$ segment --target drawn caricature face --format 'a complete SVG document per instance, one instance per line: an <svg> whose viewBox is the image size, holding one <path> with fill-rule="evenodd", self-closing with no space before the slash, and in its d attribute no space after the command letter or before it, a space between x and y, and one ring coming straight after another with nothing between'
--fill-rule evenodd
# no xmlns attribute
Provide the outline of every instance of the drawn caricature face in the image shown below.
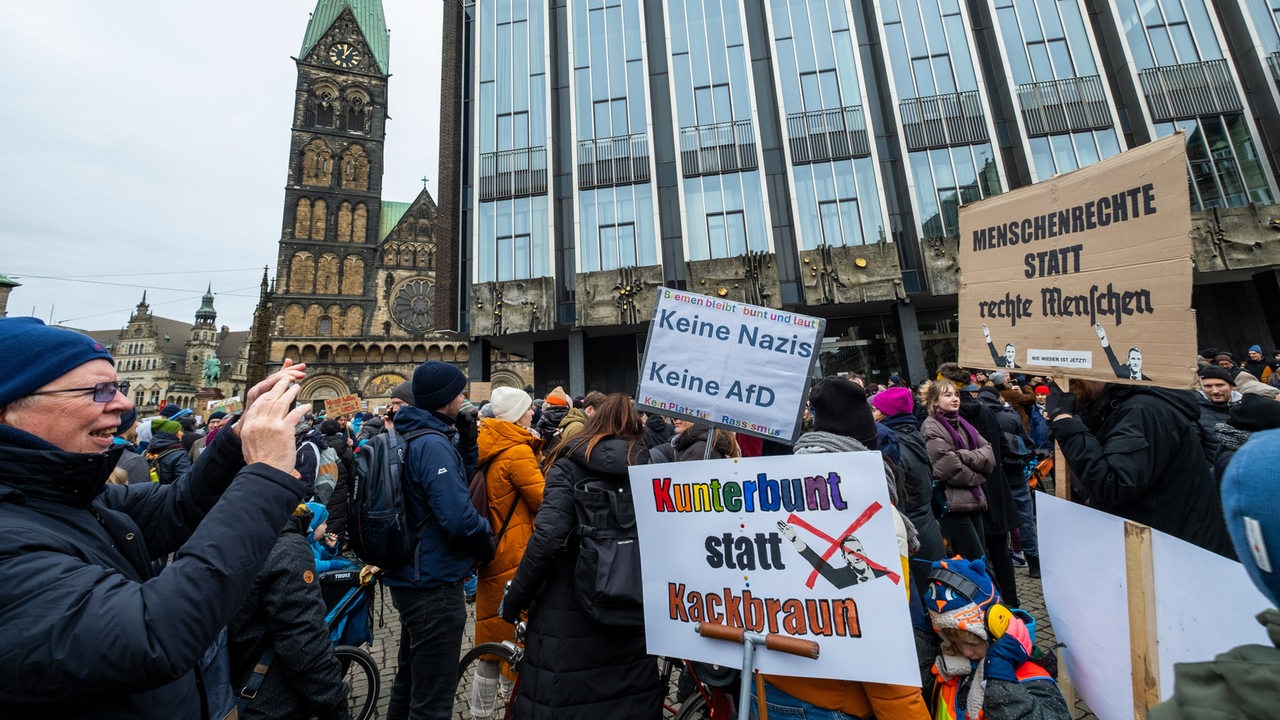
<svg viewBox="0 0 1280 720"><path fill-rule="evenodd" d="M851 535L846 537L842 543L842 551L847 565L860 573L867 573L869 568L864 559L865 552L861 543L856 537Z"/></svg>
<svg viewBox="0 0 1280 720"><path fill-rule="evenodd" d="M1015 366L1016 351L1014 344L1007 344L1005 348L1005 354L1006 366L1011 368Z"/></svg>
<svg viewBox="0 0 1280 720"><path fill-rule="evenodd" d="M1142 363L1142 355L1140 351L1135 348L1130 350L1127 363L1131 373L1131 375L1135 377L1140 376Z"/></svg>

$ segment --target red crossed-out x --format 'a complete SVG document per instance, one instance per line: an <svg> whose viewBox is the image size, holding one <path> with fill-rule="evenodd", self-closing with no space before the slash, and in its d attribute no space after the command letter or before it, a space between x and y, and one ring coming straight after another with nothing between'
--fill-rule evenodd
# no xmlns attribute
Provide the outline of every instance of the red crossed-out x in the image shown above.
<svg viewBox="0 0 1280 720"><path fill-rule="evenodd" d="M845 531L834 538L817 529L794 513L789 516L787 522L805 529L817 537L830 543L829 548L820 556L825 563L842 545L843 539L853 533L883 508L878 502L872 502L861 514ZM898 574L871 560L861 553L852 553L870 567L883 573L892 580L895 584L899 584L901 578ZM810 574L806 582L806 587L812 589L820 572L815 568Z"/></svg>

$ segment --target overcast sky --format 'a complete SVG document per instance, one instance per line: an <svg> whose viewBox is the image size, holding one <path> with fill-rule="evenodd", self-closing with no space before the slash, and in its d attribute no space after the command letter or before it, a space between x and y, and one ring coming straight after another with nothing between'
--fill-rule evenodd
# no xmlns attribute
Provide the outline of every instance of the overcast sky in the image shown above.
<svg viewBox="0 0 1280 720"><path fill-rule="evenodd" d="M192 320L207 285L212 284L219 325L248 330L264 265L274 278L283 203L298 55L314 0L227 0L212 4L169 0L1 2L0 101L0 273L22 284L9 295L8 315L30 315L92 330L123 327L145 288L154 314L182 320ZM437 192L441 6L440 0L382 0L391 35L389 105L383 199L410 202L421 189L424 175L434 196Z"/></svg>

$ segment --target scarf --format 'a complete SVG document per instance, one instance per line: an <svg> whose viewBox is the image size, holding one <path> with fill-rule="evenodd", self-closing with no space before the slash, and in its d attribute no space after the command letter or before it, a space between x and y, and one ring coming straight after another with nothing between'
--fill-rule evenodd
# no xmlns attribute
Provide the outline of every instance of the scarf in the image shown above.
<svg viewBox="0 0 1280 720"><path fill-rule="evenodd" d="M950 435L957 450L972 450L978 446L976 429L955 411L950 412L936 411L936 415ZM967 438L962 438L957 429L963 430Z"/></svg>

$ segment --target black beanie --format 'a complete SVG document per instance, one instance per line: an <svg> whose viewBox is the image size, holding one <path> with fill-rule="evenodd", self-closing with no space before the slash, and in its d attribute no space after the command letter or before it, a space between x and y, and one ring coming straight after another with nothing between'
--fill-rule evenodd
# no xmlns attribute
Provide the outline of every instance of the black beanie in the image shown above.
<svg viewBox="0 0 1280 720"><path fill-rule="evenodd" d="M463 391L466 385L466 377L456 366L440 361L426 361L414 371L412 382L414 405L421 409L430 411L439 409L446 406Z"/></svg>
<svg viewBox="0 0 1280 720"><path fill-rule="evenodd" d="M1238 429L1252 432L1280 428L1280 402L1260 395L1245 394L1240 403L1231 407L1229 425Z"/></svg>
<svg viewBox="0 0 1280 720"><path fill-rule="evenodd" d="M1234 377L1229 371L1215 364L1202 366L1197 372L1201 379L1218 379L1226 382L1233 386L1236 384Z"/></svg>
<svg viewBox="0 0 1280 720"><path fill-rule="evenodd" d="M341 432L342 426L336 419L327 419L320 425L320 431L322 435L335 435Z"/></svg>
<svg viewBox="0 0 1280 720"><path fill-rule="evenodd" d="M867 402L865 389L850 380L836 376L830 376L817 381L811 388L809 397L814 413L813 429L853 438L857 440L869 449L877 449L877 431L871 407Z"/></svg>

